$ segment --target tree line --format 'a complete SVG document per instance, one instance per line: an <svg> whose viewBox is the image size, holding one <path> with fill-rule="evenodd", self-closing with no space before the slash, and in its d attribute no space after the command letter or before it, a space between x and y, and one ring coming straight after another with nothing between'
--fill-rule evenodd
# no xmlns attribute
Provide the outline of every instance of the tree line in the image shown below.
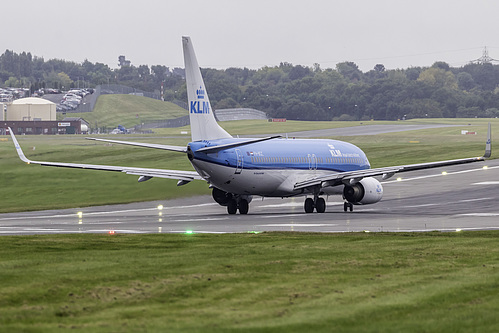
<svg viewBox="0 0 499 333"><path fill-rule="evenodd" d="M310 67L283 62L277 66L257 69L239 68L230 68L223 70L203 68L202 72L212 104L215 109L242 107L248 107L265 111L270 117L303 120L389 120L432 117L499 117L499 66L488 63L471 63L455 69L444 62L436 62L430 67L413 67L405 69L387 70L382 64L378 64L370 71L362 72L354 62L341 62L333 68L322 69L318 64ZM166 67L162 65L148 66L123 65L114 70L101 63L92 63L86 60L82 63L53 59L47 61L25 52L19 54L8 50L0 56L0 82L7 86L39 88L70 88L112 83L125 85L146 91L159 92L163 83L165 100L187 100L183 69Z"/></svg>

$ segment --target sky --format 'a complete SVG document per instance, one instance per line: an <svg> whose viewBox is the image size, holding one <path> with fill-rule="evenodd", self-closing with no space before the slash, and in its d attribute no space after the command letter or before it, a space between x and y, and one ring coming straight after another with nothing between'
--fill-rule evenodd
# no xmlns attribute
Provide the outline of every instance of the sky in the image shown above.
<svg viewBox="0 0 499 333"><path fill-rule="evenodd" d="M107 64L112 68L118 68L118 56L123 55L135 65L163 65L169 67L184 67L181 42L181 36L191 36L200 67L223 69L233 67L257 69L266 66L277 66L282 62L311 67L317 63L323 68L334 68L338 62L353 61L365 72L371 70L377 64L382 64L388 69L430 66L436 61L443 61L454 67L460 67L482 56L484 46L488 48L489 56L499 60L499 1L487 0L298 0L132 0L96 0L74 1L50 0L17 0L2 2L0 24L0 55L7 49L19 53L25 51L48 60L54 58L77 62L89 61Z"/></svg>

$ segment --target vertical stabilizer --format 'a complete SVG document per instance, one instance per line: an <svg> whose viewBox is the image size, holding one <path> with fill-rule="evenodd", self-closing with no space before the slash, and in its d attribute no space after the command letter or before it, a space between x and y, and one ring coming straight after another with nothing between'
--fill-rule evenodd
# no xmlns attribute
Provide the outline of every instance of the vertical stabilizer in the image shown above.
<svg viewBox="0 0 499 333"><path fill-rule="evenodd" d="M182 36L184 59L189 111L192 141L207 140L211 140L225 138L233 137L221 127L216 122L201 74L200 69L194 51L190 37Z"/></svg>

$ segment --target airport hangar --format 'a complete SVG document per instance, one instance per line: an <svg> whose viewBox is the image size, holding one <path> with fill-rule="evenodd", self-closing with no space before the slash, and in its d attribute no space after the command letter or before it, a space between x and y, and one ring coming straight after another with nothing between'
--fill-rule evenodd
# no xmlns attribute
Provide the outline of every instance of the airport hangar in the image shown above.
<svg viewBox="0 0 499 333"><path fill-rule="evenodd" d="M10 126L16 135L45 134L84 134L88 132L89 124L81 118L66 118L61 121L57 121L56 116L56 104L47 100L40 98L30 97L16 100L11 103L0 103L1 110L0 115L0 135L6 135Z"/></svg>

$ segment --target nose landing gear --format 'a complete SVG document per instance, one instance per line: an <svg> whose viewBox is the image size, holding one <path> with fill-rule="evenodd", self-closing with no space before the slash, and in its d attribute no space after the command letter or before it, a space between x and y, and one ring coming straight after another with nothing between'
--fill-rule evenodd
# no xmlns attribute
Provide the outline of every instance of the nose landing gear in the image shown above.
<svg viewBox="0 0 499 333"><path fill-rule="evenodd" d="M344 212L347 212L349 210L351 213L353 210L353 204L350 202L344 202Z"/></svg>

